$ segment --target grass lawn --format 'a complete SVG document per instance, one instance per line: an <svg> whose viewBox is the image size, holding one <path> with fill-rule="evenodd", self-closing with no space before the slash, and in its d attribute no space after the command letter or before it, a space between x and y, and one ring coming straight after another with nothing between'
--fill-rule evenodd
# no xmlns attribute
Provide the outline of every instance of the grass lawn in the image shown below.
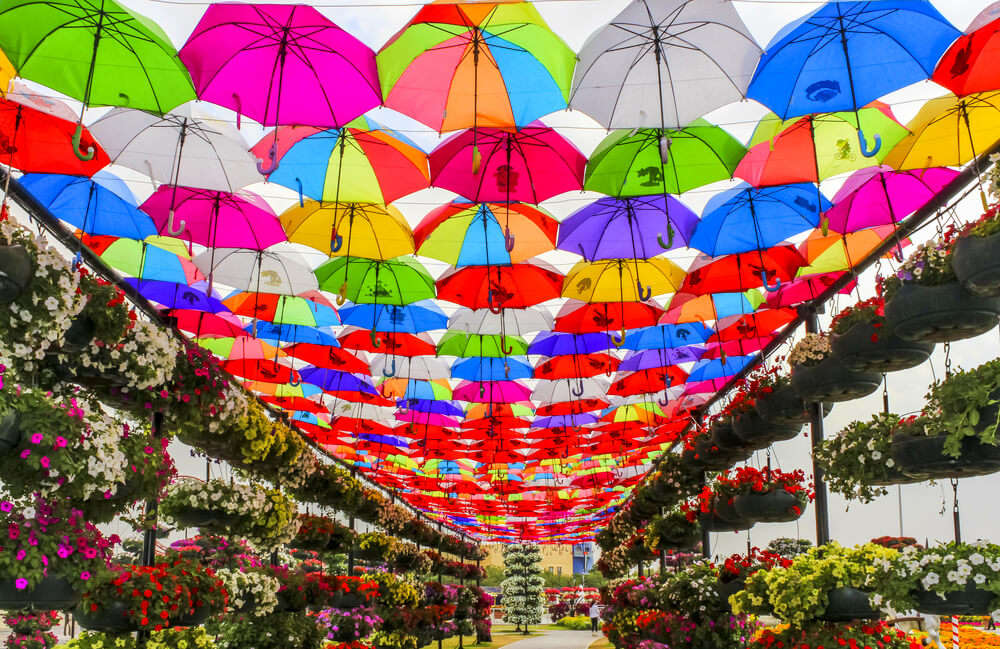
<svg viewBox="0 0 1000 649"><path fill-rule="evenodd" d="M595 639L595 641L590 644L587 649L613 649L614 645L611 644L609 640L605 637L602 636Z"/></svg>

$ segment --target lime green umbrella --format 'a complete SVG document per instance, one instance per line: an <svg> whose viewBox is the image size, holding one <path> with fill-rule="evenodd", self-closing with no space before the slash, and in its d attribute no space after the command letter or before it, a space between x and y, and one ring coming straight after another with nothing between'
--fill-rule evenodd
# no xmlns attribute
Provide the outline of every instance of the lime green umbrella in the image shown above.
<svg viewBox="0 0 1000 649"><path fill-rule="evenodd" d="M315 271L321 289L339 294L338 302L348 299L359 304L378 304L402 306L413 302L436 297L434 280L419 262L408 256L385 261L354 257L336 257L322 264Z"/></svg>
<svg viewBox="0 0 1000 649"><path fill-rule="evenodd" d="M38 82L81 101L88 106L122 106L162 114L187 101L196 99L190 76L166 34L149 19L124 7L113 0L74 0L70 2L51 0L10 0L0 5L0 45L22 77ZM79 148L79 129L73 143Z"/></svg>
<svg viewBox="0 0 1000 649"><path fill-rule="evenodd" d="M725 130L702 119L698 119L682 130L645 129L613 131L600 143L591 156L586 169L584 188L617 197L642 196L666 193L679 194L721 180L730 178L746 151L742 144Z"/></svg>
<svg viewBox="0 0 1000 649"><path fill-rule="evenodd" d="M517 336L502 336L498 334L490 334L484 335L461 332L448 332L441 339L437 346L437 356L455 356L464 358L475 357L484 357L499 358L512 355L527 355L528 344L526 340Z"/></svg>

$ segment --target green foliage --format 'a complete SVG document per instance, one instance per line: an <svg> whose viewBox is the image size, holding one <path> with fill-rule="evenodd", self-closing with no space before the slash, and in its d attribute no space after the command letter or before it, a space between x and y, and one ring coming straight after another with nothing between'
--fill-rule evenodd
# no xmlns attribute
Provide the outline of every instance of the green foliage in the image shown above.
<svg viewBox="0 0 1000 649"><path fill-rule="evenodd" d="M911 610L917 605L913 596L915 591L922 590L942 595L962 590L971 584L978 588L989 591L1000 598L1000 545L984 543L948 543L936 547L924 548L913 545L907 547L890 559L875 562L883 583L878 597L897 610ZM993 608L998 603L994 599Z"/></svg>
<svg viewBox="0 0 1000 649"><path fill-rule="evenodd" d="M934 383L926 396L927 402L923 411L926 422L924 429L926 435L947 435L943 452L953 457L960 457L962 441L968 437L977 437L983 444L997 445L996 435L998 423L996 411L990 412L991 418L986 421L983 416L999 402L994 393L1000 390L1000 359L995 359L973 369L956 373L942 381Z"/></svg>
<svg viewBox="0 0 1000 649"><path fill-rule="evenodd" d="M558 622L558 626L566 628L570 630L575 630L579 631L584 630L589 630L591 627L590 618L584 615L579 616L568 616L563 618Z"/></svg>
<svg viewBox="0 0 1000 649"><path fill-rule="evenodd" d="M502 601L505 621L517 625L539 624L544 611L543 580L540 567L541 555L539 548L535 545L523 544L513 544L504 547L503 553L505 578L501 585Z"/></svg>
<svg viewBox="0 0 1000 649"><path fill-rule="evenodd" d="M210 632L218 633L218 649L288 649L292 646L296 649L321 649L326 633L316 622L315 618L297 613L275 613L267 616L242 618L238 620L229 620L211 625Z"/></svg>
<svg viewBox="0 0 1000 649"><path fill-rule="evenodd" d="M823 441L815 451L816 462L823 470L831 490L848 498L867 503L888 492L885 488L876 484L887 484L900 475L890 454L892 432L899 426L899 416L891 413L877 413L868 422L856 421L848 424L837 436Z"/></svg>
<svg viewBox="0 0 1000 649"><path fill-rule="evenodd" d="M811 541L801 538L795 539L787 537L780 537L774 539L766 546L765 550L778 555L786 559L792 559L799 555L808 551L813 545Z"/></svg>

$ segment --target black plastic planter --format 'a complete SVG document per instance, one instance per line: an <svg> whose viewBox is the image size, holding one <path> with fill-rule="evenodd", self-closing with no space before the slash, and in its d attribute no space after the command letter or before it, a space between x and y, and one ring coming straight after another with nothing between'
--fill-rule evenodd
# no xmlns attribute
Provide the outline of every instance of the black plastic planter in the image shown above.
<svg viewBox="0 0 1000 649"><path fill-rule="evenodd" d="M699 516L699 523L702 528L710 532L730 532L748 529L752 526L752 523L744 525L730 523L724 520L715 512L708 514L703 514Z"/></svg>
<svg viewBox="0 0 1000 649"><path fill-rule="evenodd" d="M172 626L192 627L201 625L205 623L211 615L211 609L206 606L202 606L193 609L193 610L171 622Z"/></svg>
<svg viewBox="0 0 1000 649"><path fill-rule="evenodd" d="M702 437L695 445L694 451L684 451L690 455L685 458L710 470L722 470L728 468L736 463L748 459L752 453L752 448L725 448L719 447L708 437Z"/></svg>
<svg viewBox="0 0 1000 649"><path fill-rule="evenodd" d="M744 445L756 449L764 448L775 442L788 440L794 438L801 432L802 424L797 422L784 423L766 421L757 411L751 411L734 418L733 425L736 436L743 441Z"/></svg>
<svg viewBox="0 0 1000 649"><path fill-rule="evenodd" d="M939 595L920 588L913 593L917 603L915 608L918 612L926 614L950 616L951 615L988 615L994 608L992 604L996 596L992 592L978 588L974 583L968 583L964 589Z"/></svg>
<svg viewBox="0 0 1000 649"><path fill-rule="evenodd" d="M743 516L736 510L734 503L728 501L724 498L716 496L712 501L712 505L714 512L718 517L738 530L749 529L756 522Z"/></svg>
<svg viewBox="0 0 1000 649"><path fill-rule="evenodd" d="M32 261L26 249L19 245L0 246L0 304L5 305L14 302L30 285L34 272Z"/></svg>
<svg viewBox="0 0 1000 649"><path fill-rule="evenodd" d="M969 292L981 296L1000 296L1000 233L987 237L976 237L972 236L959 238L954 247L951 260L953 269L960 282Z"/></svg>
<svg viewBox="0 0 1000 649"><path fill-rule="evenodd" d="M894 461L902 472L915 478L958 478L990 474L1000 470L1000 447L984 444L974 437L965 438L962 442L960 456L956 458L943 453L945 436L919 436L899 433L893 436L891 450Z"/></svg>
<svg viewBox="0 0 1000 649"><path fill-rule="evenodd" d="M222 511L196 508L181 509L174 513L174 517L180 526L185 527L194 527L210 529L227 529L236 521L237 516Z"/></svg>
<svg viewBox="0 0 1000 649"><path fill-rule="evenodd" d="M12 409L5 412L0 417L0 455L5 455L12 452L21 443L22 437L22 432L19 425L20 417L19 413Z"/></svg>
<svg viewBox="0 0 1000 649"><path fill-rule="evenodd" d="M840 402L854 400L868 395L876 391L881 383L881 374L877 372L859 372L848 368L835 356L829 356L814 366L793 366L791 374L791 385L805 402Z"/></svg>
<svg viewBox="0 0 1000 649"><path fill-rule="evenodd" d="M43 578L35 588L17 590L14 579L0 580L0 610L17 610L31 608L39 610L66 610L72 608L78 603L80 596L73 589L69 581L60 577L51 576Z"/></svg>
<svg viewBox="0 0 1000 649"><path fill-rule="evenodd" d="M966 291L959 282L954 282L937 286L924 286L905 281L893 297L888 301L885 308L886 324L899 337L907 340L929 342L947 342L978 336L996 327L1000 316L1000 297L980 297Z"/></svg>
<svg viewBox="0 0 1000 649"><path fill-rule="evenodd" d="M668 529L660 533L658 546L660 549L677 550L689 550L695 547L701 538L700 529L695 524L682 527Z"/></svg>
<svg viewBox="0 0 1000 649"><path fill-rule="evenodd" d="M736 496L733 500L733 506L737 514L745 519L761 522L788 522L796 520L801 516L804 510L804 505L792 494L781 488L777 488L765 493L747 493Z"/></svg>
<svg viewBox="0 0 1000 649"><path fill-rule="evenodd" d="M871 608L868 593L851 587L840 587L828 592L829 603L824 613L818 617L822 620L832 622L847 622L862 619L872 619L878 617L878 612Z"/></svg>
<svg viewBox="0 0 1000 649"><path fill-rule="evenodd" d="M747 445L735 432L735 420L717 420L712 425L710 431L713 445L727 451L731 449L742 452Z"/></svg>
<svg viewBox="0 0 1000 649"><path fill-rule="evenodd" d="M95 325L92 319L84 315L80 315L75 318L64 335L62 346L62 352L70 352L81 351L90 343L94 336L95 330Z"/></svg>
<svg viewBox="0 0 1000 649"><path fill-rule="evenodd" d="M130 620L128 616L128 606L125 601L117 600L102 603L102 610L96 611L90 611L87 606L80 604L74 611L74 618L82 628L94 631L115 634L128 633L138 630L139 626Z"/></svg>
<svg viewBox="0 0 1000 649"><path fill-rule="evenodd" d="M729 603L729 598L739 592L745 589L746 579L742 577L738 577L731 580L725 581L721 579L718 581L716 587L724 606L727 610L731 611L731 607Z"/></svg>
<svg viewBox="0 0 1000 649"><path fill-rule="evenodd" d="M887 326L876 327L871 323L858 323L843 334L834 334L831 341L833 353L848 368L856 371L893 372L911 368L921 364L929 358L934 348L934 342L912 341L901 338L893 333Z"/></svg>
<svg viewBox="0 0 1000 649"><path fill-rule="evenodd" d="M793 388L789 385L783 385L772 392L761 396L756 402L756 410L765 421L774 424L797 424L802 425L810 422L810 413L807 405Z"/></svg>

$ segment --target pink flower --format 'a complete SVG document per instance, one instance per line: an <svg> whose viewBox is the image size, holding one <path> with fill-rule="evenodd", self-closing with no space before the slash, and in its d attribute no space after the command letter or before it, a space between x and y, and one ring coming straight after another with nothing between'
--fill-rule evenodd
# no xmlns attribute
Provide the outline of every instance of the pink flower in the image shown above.
<svg viewBox="0 0 1000 649"><path fill-rule="evenodd" d="M16 559L19 561L23 561L26 557L26 553L23 549L18 551L16 555Z"/></svg>
<svg viewBox="0 0 1000 649"><path fill-rule="evenodd" d="M34 444L40 444L43 440L45 436L41 433L36 433L31 436L30 441Z"/></svg>
<svg viewBox="0 0 1000 649"><path fill-rule="evenodd" d="M31 452L29 449L24 449L20 454L21 459L25 459L30 456Z"/></svg>
<svg viewBox="0 0 1000 649"><path fill-rule="evenodd" d="M0 502L0 511L6 512L10 512L13 508L13 504L9 501Z"/></svg>
<svg viewBox="0 0 1000 649"><path fill-rule="evenodd" d="M60 558L67 558L71 554L72 550L66 546L60 545L58 549L57 548L57 553Z"/></svg>
<svg viewBox="0 0 1000 649"><path fill-rule="evenodd" d="M66 439L65 438L61 436L57 436L55 441L56 443L56 447L58 448L62 448L66 447L68 443Z"/></svg>
<svg viewBox="0 0 1000 649"><path fill-rule="evenodd" d="M25 590L28 586L28 581L24 578L17 578L15 582L15 587L19 590Z"/></svg>
<svg viewBox="0 0 1000 649"><path fill-rule="evenodd" d="M81 580L82 580L86 581L90 579L91 575L88 571L82 571L80 575Z"/></svg>
<svg viewBox="0 0 1000 649"><path fill-rule="evenodd" d="M40 461L41 466L46 469L50 467L50 460L47 456L43 456Z"/></svg>

